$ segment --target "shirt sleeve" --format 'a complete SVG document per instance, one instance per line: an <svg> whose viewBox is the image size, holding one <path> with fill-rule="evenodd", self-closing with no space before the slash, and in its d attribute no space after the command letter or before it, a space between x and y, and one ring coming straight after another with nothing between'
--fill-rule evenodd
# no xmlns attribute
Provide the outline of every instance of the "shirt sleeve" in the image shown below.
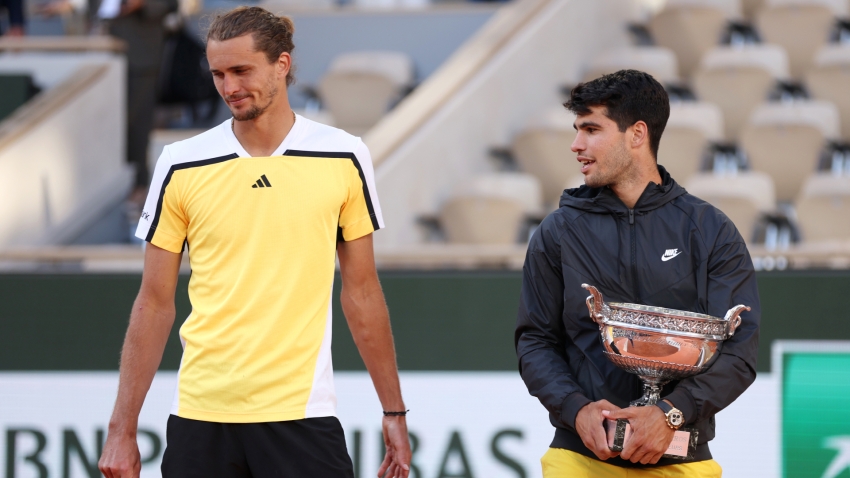
<svg viewBox="0 0 850 478"><path fill-rule="evenodd" d="M681 410L688 424L708 419L731 404L753 383L756 377L756 363L758 351L758 340L761 311L755 272L745 244L739 235L734 242L723 245L712 252L710 257L707 289L708 295L708 313L722 318L730 307L740 304L749 305L752 309L741 314L741 324L733 336L724 342L719 356L714 364L705 372L682 380L668 396L664 397Z"/></svg>
<svg viewBox="0 0 850 478"><path fill-rule="evenodd" d="M515 336L515 345L521 376L531 395L537 397L551 415L550 419L568 429L575 430L575 419L580 409L591 402L576 381L565 354L569 339L563 325L564 303L564 280L562 274L559 239L555 235L559 230L553 226L553 220L550 214L532 236L523 268L522 284Z"/></svg>
<svg viewBox="0 0 850 478"><path fill-rule="evenodd" d="M188 219L182 207L178 184L174 174L173 164L168 147L166 147L157 162L152 181L141 217L135 233L136 237L168 251L176 253L182 252L188 229Z"/></svg>
<svg viewBox="0 0 850 478"><path fill-rule="evenodd" d="M353 166L350 176L348 194L340 212L339 225L341 238L347 242L364 236L384 227L383 219L375 185L374 173L370 155L368 149L360 139L352 157Z"/></svg>

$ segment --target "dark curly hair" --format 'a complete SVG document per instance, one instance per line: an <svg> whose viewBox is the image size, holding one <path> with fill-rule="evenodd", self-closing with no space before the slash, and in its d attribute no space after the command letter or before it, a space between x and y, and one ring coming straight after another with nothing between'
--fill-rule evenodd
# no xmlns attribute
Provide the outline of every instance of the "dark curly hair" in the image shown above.
<svg viewBox="0 0 850 478"><path fill-rule="evenodd" d="M651 151L656 160L661 137L670 114L669 97L662 85L647 73L635 70L621 70L584 83L580 83L571 90L569 100L563 105L578 116L590 114L590 107L604 106L606 110L605 115L616 123L621 132L625 132L627 128L639 121L644 121L648 127Z"/></svg>

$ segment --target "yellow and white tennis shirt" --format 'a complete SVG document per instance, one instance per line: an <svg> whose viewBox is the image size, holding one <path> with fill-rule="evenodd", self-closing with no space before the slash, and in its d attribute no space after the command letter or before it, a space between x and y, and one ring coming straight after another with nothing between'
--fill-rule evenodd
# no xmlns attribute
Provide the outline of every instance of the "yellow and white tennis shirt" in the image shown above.
<svg viewBox="0 0 850 478"><path fill-rule="evenodd" d="M268 157L250 157L232 133L230 120L193 138L167 146L158 161L136 236L176 254L187 247L192 271L188 288L193 311L179 330L184 349L172 413L184 418L225 423L269 422L335 415L335 401L331 359L331 299L337 241L358 239L383 227L369 151L359 138L299 116L278 150Z"/></svg>

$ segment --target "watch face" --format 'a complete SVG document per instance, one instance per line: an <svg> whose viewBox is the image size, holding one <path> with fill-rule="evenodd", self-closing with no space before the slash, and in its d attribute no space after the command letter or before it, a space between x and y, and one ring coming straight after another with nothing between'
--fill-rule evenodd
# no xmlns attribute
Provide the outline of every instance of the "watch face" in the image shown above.
<svg viewBox="0 0 850 478"><path fill-rule="evenodd" d="M678 409L674 409L669 412L667 416L669 424L674 427L679 427L683 424L684 420L682 413Z"/></svg>

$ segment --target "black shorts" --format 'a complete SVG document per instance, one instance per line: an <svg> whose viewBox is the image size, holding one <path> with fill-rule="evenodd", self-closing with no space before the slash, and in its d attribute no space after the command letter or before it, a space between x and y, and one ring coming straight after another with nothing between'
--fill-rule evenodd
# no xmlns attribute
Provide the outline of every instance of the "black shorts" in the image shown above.
<svg viewBox="0 0 850 478"><path fill-rule="evenodd" d="M167 445L163 458L161 468L163 478L313 478L354 478L352 463L347 451L343 430L336 417L324 417L280 422L239 424L207 422L187 419L171 415L167 424Z"/></svg>

